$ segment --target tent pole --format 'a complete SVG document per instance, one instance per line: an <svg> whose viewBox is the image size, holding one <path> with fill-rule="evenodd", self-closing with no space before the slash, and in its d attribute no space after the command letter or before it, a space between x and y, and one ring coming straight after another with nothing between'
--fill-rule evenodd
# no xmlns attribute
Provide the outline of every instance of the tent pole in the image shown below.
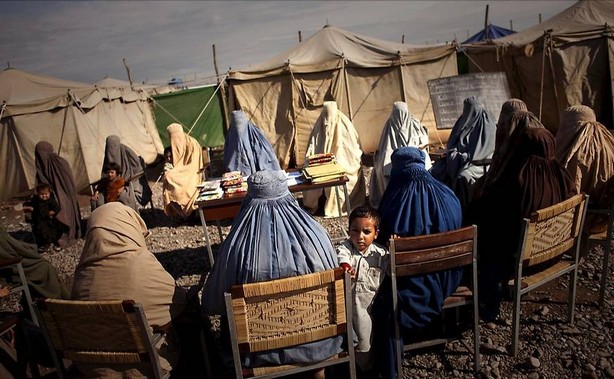
<svg viewBox="0 0 614 379"><path fill-rule="evenodd" d="M229 75L226 73L223 81L222 79L222 84L220 92L220 95L222 99L222 117L224 125L223 131L225 137L229 128L228 113L228 108L226 94L224 86L225 78ZM215 69L216 79L218 86L220 86L219 72L218 70L216 54L216 48L214 43L212 46L214 69Z"/></svg>
<svg viewBox="0 0 614 379"><path fill-rule="evenodd" d="M485 35L485 40L487 40L489 39L488 30L488 18L489 8L489 4L486 4L485 19L484 25Z"/></svg>
<svg viewBox="0 0 614 379"><path fill-rule="evenodd" d="M403 63L401 55L399 51L399 65L400 75L402 87L402 98L403 102L407 102L406 95L406 87L404 78L403 67Z"/></svg>
<svg viewBox="0 0 614 379"><path fill-rule="evenodd" d="M545 67L546 45L546 37L548 32L544 32L544 39L542 47L542 67L540 81L540 93L539 110L539 114L538 118L541 123L542 117L543 98L544 90L544 83Z"/></svg>
<svg viewBox="0 0 614 379"><path fill-rule="evenodd" d="M553 42L551 37L549 34L548 43L548 54L552 79L553 87L555 98L557 109L557 114L556 112L557 116L561 110L558 93L556 83L557 83L554 68L552 57L553 51Z"/></svg>
<svg viewBox="0 0 614 379"><path fill-rule="evenodd" d="M65 111L63 119L62 132L61 132L59 145L57 150L57 154L60 155L65 129L67 117L68 110L69 104L66 108L65 106ZM74 103L74 99L71 95L70 90L67 91L69 99L73 101Z"/></svg>
<svg viewBox="0 0 614 379"><path fill-rule="evenodd" d="M0 109L0 118L1 120L4 113L6 106L6 101L3 101L2 105Z"/></svg>
<svg viewBox="0 0 614 379"><path fill-rule="evenodd" d="M344 75L344 80L346 88L346 96L348 104L349 117L350 121L353 121L353 114L351 101L350 94L350 90L348 77L346 68L345 63L345 59L343 55L342 55L341 59L343 60L342 64L342 68Z"/></svg>

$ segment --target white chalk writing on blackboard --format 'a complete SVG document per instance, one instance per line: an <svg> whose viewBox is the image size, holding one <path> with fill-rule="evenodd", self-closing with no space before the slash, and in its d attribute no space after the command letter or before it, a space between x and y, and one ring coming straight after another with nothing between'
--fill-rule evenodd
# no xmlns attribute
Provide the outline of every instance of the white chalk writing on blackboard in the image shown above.
<svg viewBox="0 0 614 379"><path fill-rule="evenodd" d="M502 71L495 73L482 73L468 74L429 80L427 83L434 112L437 129L451 129L462 113L463 109L463 101L470 96L476 96L486 109L492 120L497 121L502 104L511 97L506 76Z"/></svg>

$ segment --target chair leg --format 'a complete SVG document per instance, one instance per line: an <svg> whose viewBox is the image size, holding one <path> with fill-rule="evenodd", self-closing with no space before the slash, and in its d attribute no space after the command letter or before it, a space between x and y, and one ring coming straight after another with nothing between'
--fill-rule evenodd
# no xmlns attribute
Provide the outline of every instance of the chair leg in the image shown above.
<svg viewBox="0 0 614 379"><path fill-rule="evenodd" d="M605 303L605 299L606 291L607 281L609 270L609 258L611 250L612 236L612 227L611 223L612 221L610 218L609 222L607 234L604 246L604 254L599 295L599 307L603 307Z"/></svg>
<svg viewBox="0 0 614 379"><path fill-rule="evenodd" d="M515 357L517 355L519 335L519 330L520 308L521 293L519 285L515 284L514 289L513 319L512 330L512 342L511 355Z"/></svg>
<svg viewBox="0 0 614 379"><path fill-rule="evenodd" d="M478 302L476 298L473 305L473 315L474 321L473 319L474 326L473 324L474 338L474 363L475 365L474 370L477 376L480 370L480 340L479 323Z"/></svg>
<svg viewBox="0 0 614 379"><path fill-rule="evenodd" d="M570 277L569 285L570 287L568 303L568 319L570 324L574 324L575 308L576 289L577 285L577 264L576 268L569 273Z"/></svg>

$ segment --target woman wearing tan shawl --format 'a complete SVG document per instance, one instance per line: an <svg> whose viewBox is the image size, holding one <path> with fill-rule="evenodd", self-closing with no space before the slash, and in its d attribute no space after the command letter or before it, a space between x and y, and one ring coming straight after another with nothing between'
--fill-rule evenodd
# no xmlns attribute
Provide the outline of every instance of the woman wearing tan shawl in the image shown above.
<svg viewBox="0 0 614 379"><path fill-rule="evenodd" d="M572 177L578 192L583 192L589 195L590 202L601 208L610 208L613 204L606 200L608 189L605 183L614 176L614 138L604 125L596 121L595 112L590 108L583 105L575 105L567 108L562 114L559 128L556 137L556 158L568 170ZM591 234L603 232L607 226L606 218L598 217L588 214L585 223L585 230Z"/></svg>
<svg viewBox="0 0 614 379"><path fill-rule="evenodd" d="M71 297L76 300L133 300L142 305L149 325L165 326L185 309L186 293L181 287L177 287L173 278L163 267L154 255L147 249L145 238L149 233L143 220L133 209L118 202L112 202L103 205L94 210L88 220L86 239L76 271ZM160 352L163 358L171 362L161 362L163 369L169 369L177 359L178 349L176 342L169 342ZM81 370L93 370L93 367L80 367ZM113 369L126 370L126 367L113 367Z"/></svg>
<svg viewBox="0 0 614 379"><path fill-rule="evenodd" d="M163 194L164 210L167 215L173 217L180 219L187 219L197 207L194 202L198 194L197 186L202 180L203 161L202 154L202 148L198 142L192 137L183 132L182 125L174 123L167 127L171 144L173 163L173 168L165 173L163 183Z"/></svg>
<svg viewBox="0 0 614 379"><path fill-rule="evenodd" d="M362 152L357 132L348 117L338 110L336 102L332 101L324 102L322 113L316 122L309 139L306 152L306 158L313 154L326 153L333 153L338 164L344 169L349 180L347 187L350 198L350 205L357 206L364 203L366 194L366 187L361 168L361 162ZM307 191L303 193L303 206L312 213L317 211L319 199L323 191L326 199L324 207L324 216L329 217L338 217L337 199L334 193L334 189L329 188L322 190ZM345 195L340 190L340 197L342 209L345 215Z"/></svg>

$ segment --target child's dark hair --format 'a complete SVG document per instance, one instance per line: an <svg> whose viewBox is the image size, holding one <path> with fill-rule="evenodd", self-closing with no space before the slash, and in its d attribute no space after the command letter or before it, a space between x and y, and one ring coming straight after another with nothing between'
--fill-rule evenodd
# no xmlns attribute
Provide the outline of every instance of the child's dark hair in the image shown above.
<svg viewBox="0 0 614 379"><path fill-rule="evenodd" d="M164 148L164 156L166 156L168 154L172 155L172 150L171 146L168 146Z"/></svg>
<svg viewBox="0 0 614 379"><path fill-rule="evenodd" d="M357 218L370 218L374 219L375 223L375 230L379 230L380 219L379 212L374 208L368 205L363 205L353 209L349 217L349 224L351 228L353 220Z"/></svg>
<svg viewBox="0 0 614 379"><path fill-rule="evenodd" d="M104 170L103 168L104 173L107 173L112 170L116 171L117 175L119 176L121 171L121 167L118 163L114 162L109 162L108 164L104 166Z"/></svg>
<svg viewBox="0 0 614 379"><path fill-rule="evenodd" d="M53 190L49 183L41 183L37 185L35 189L36 193L38 193L42 191L48 191L52 194Z"/></svg>

